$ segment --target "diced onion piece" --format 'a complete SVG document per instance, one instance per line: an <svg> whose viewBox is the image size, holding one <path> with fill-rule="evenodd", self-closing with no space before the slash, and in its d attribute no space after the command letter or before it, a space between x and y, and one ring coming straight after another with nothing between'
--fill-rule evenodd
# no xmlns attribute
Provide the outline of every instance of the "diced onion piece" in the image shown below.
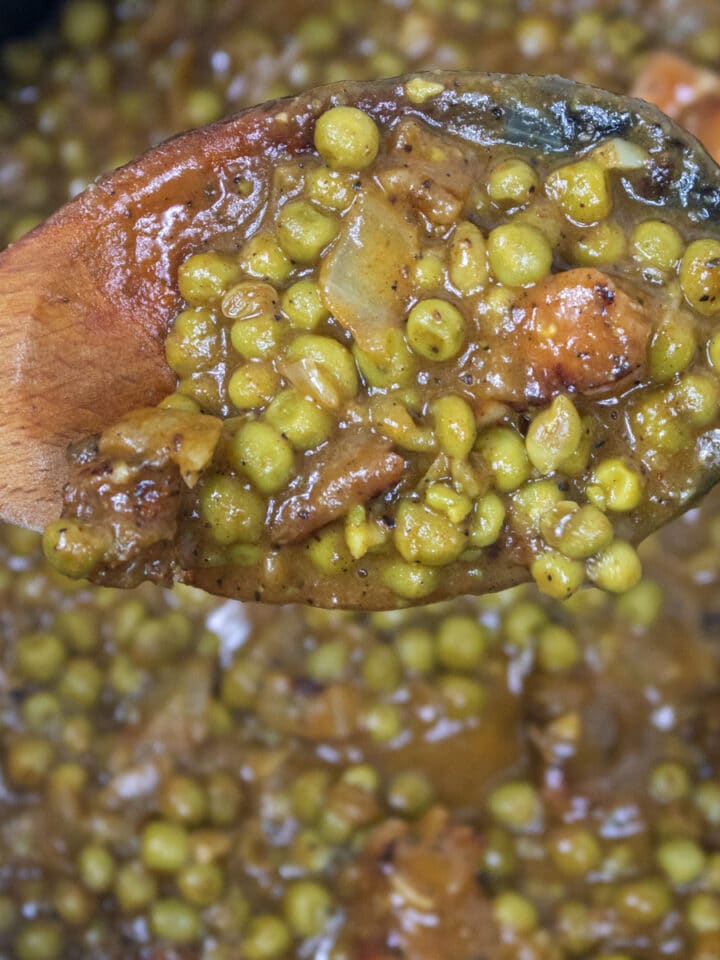
<svg viewBox="0 0 720 960"><path fill-rule="evenodd" d="M211 461L222 431L222 422L214 417L178 409L141 408L132 412L101 435L99 452L110 459L123 459L135 462L159 465L171 461L177 465L186 484L191 487L195 485L199 474Z"/></svg>
<svg viewBox="0 0 720 960"><path fill-rule="evenodd" d="M382 351L385 347L387 330L401 327L404 314L404 301L409 293L410 267L418 253L417 230L381 192L368 189L363 192L349 212L335 246L323 264L320 275L320 286L325 304L340 324L350 332L361 349L370 353Z"/></svg>

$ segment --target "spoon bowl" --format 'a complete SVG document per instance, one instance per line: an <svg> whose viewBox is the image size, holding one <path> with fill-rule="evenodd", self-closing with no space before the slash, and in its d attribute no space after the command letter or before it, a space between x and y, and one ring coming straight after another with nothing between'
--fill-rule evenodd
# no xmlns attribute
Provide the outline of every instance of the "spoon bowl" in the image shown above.
<svg viewBox="0 0 720 960"><path fill-rule="evenodd" d="M632 188L662 209L677 208L714 235L720 203L720 171L698 142L651 105L556 77L437 73L426 76L444 92L423 102L412 102L405 93L407 79L329 85L296 97L264 104L162 144L128 165L105 176L0 255L0 379L4 394L4 422L0 437L0 518L38 530L59 515L67 473L66 446L107 426L131 409L156 403L173 389L174 379L164 357L163 342L180 302L176 280L178 266L192 250L208 246L236 250L264 207L265 197L259 188L243 196L244 184L264 181L257 175L282 155L299 155L310 150L315 119L331 105L352 103L385 124L400 115L415 116L468 142L489 147L501 143L559 155L619 136L662 158L663 180L635 177Z"/></svg>

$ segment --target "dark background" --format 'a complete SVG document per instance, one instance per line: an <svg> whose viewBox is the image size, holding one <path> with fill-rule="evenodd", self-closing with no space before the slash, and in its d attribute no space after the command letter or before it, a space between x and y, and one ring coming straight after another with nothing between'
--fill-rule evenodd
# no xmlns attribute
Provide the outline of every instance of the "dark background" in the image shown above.
<svg viewBox="0 0 720 960"><path fill-rule="evenodd" d="M26 35L35 31L45 22L50 19L55 11L61 4L56 0L0 0L0 41L8 38Z"/></svg>

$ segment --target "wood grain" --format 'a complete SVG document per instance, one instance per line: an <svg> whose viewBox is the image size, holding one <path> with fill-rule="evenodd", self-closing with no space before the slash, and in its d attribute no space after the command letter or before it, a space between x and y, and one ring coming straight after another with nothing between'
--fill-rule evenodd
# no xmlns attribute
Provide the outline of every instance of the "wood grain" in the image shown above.
<svg viewBox="0 0 720 960"><path fill-rule="evenodd" d="M174 278L180 263L190 251L209 245L236 247L263 201L261 188L245 199L238 194L235 179L248 174L262 186L271 144L290 137L264 113L256 111L170 141L110 177L104 178L40 227L0 255L0 382L3 396L0 433L0 516L5 520L38 529L60 514L66 472L65 453L68 443L102 429L133 408L156 403L173 389L175 378L164 361L163 339L180 303Z"/></svg>

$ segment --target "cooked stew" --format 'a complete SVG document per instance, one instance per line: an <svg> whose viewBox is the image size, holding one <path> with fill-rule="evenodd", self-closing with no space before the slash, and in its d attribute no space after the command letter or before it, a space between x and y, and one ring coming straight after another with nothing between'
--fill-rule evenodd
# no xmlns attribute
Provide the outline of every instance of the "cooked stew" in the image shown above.
<svg viewBox="0 0 720 960"><path fill-rule="evenodd" d="M344 86L288 103L272 122L293 131L284 150L222 173L216 192L226 194L228 178L244 195L263 198L230 248L197 250L181 264L177 283L185 304L166 340L166 357L180 383L158 410L142 409L71 451L74 476L66 489L64 517L45 532L45 554L63 572L118 586L175 577L229 597L377 609L493 590L531 576L551 597L567 598L587 580L616 593L635 585L642 574L632 543L685 508L714 481L712 454L718 411L720 243L711 220L720 191L717 173L693 173L690 158L658 135L656 116L634 124L594 101L581 112L574 86L520 84L516 107L509 80L479 81L477 117L466 134L448 103L475 93L472 75L428 74L389 83L355 107L365 88ZM535 93L583 132L564 143L528 97ZM526 145L518 130L533 123ZM485 114L503 119L485 128Z"/></svg>
<svg viewBox="0 0 720 960"><path fill-rule="evenodd" d="M566 602L541 595L532 583L497 595L396 612L356 613L221 602L185 586L117 591L62 577L44 561L37 536L5 526L0 542L0 956L20 960L503 960L717 960L720 948L720 499L711 493L702 506L641 545L644 579L620 596L586 587ZM91 0L70 0L58 33L3 47L0 110L0 236L10 241L108 167L185 126L326 80L391 75L432 67L558 72L624 91L654 65L648 54L669 47L685 57L695 80L665 85L663 107L690 91L710 117L712 102L696 71L720 68L720 8L710 0L515 2L511 0L413 0L408 3L264 0L120 0L112 8ZM715 128L705 122L692 129L710 144ZM701 116L684 102L683 121Z"/></svg>

